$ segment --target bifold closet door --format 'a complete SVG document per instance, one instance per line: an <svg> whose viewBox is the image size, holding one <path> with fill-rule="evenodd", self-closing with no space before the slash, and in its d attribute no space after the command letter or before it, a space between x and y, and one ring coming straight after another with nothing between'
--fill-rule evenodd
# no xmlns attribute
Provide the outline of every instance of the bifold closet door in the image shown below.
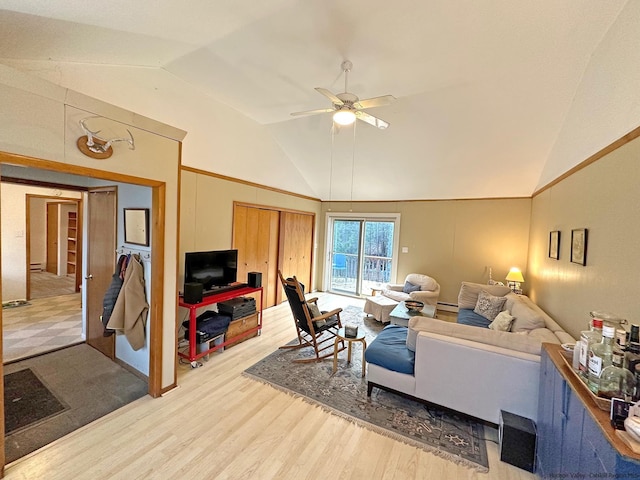
<svg viewBox="0 0 640 480"><path fill-rule="evenodd" d="M299 281L305 285L305 292L311 292L313 287L311 280L314 225L314 215L308 214L289 212L282 212L280 219L280 269L285 277L287 277L295 275Z"/></svg>
<svg viewBox="0 0 640 480"><path fill-rule="evenodd" d="M276 304L277 280L279 220L279 211L241 205L234 205L233 234L233 248L238 249L238 272L237 277L239 282L247 282L248 272L260 272L262 276L262 284L264 291L265 308Z"/></svg>

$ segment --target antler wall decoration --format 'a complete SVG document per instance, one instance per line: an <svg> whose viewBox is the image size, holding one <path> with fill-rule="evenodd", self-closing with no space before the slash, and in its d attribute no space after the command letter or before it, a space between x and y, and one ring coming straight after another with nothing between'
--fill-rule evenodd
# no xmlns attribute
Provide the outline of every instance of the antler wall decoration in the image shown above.
<svg viewBox="0 0 640 480"><path fill-rule="evenodd" d="M135 150L135 146L134 139L130 131L127 129L130 138L126 138L122 137L118 138L106 139L99 137L100 130L96 131L92 131L87 127L85 122L91 118L100 118L98 117L89 117L79 121L80 126L86 135L79 137L77 141L77 145L80 151L85 155L95 159L106 159L112 156L113 152L112 144L116 142L128 142L130 150Z"/></svg>

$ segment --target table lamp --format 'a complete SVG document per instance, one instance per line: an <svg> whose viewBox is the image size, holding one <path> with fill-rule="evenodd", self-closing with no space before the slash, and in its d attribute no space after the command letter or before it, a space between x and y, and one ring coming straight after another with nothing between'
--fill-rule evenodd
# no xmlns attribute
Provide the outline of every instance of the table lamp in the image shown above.
<svg viewBox="0 0 640 480"><path fill-rule="evenodd" d="M508 280L508 285L514 293L522 294L522 292L520 284L525 282L522 274L520 270L516 267L512 267L506 277L507 282Z"/></svg>

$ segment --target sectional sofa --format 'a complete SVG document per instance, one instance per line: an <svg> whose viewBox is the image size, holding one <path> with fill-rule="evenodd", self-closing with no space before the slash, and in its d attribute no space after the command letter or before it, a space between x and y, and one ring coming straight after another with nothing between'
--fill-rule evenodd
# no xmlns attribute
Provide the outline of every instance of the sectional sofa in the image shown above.
<svg viewBox="0 0 640 480"><path fill-rule="evenodd" d="M402 393L496 424L498 424L500 409L535 420L537 416L541 346L543 342L560 343L574 343L574 339L549 316L526 296L513 294L505 287L463 282L458 299L462 319L466 316L464 310L472 310L477 304L481 292L490 293L494 297L505 297L502 310L514 316L510 331L496 330L481 326L450 322L422 317L412 317L408 328L395 326L386 327L371 344L365 353L368 369L367 377L369 396L375 387Z"/></svg>

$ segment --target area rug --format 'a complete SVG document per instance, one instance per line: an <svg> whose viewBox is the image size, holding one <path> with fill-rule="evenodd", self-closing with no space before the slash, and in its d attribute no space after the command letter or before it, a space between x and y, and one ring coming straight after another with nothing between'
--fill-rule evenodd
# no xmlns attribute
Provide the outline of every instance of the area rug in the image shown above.
<svg viewBox="0 0 640 480"><path fill-rule="evenodd" d="M362 352L359 343L353 343L352 364L347 364L347 351L340 352L338 358L338 371L332 374L333 364L330 357L321 362L293 363L294 358L314 357L312 347L296 350L278 350L247 369L245 375L305 400L326 410L379 433L420 448L452 461L484 472L488 472L488 460L483 425L464 416L375 388L370 399L367 398L366 378L361 378ZM359 307L349 306L344 308L341 317L342 323L354 324L365 331L368 345L384 326L371 317L367 317Z"/></svg>
<svg viewBox="0 0 640 480"><path fill-rule="evenodd" d="M4 404L5 426L5 435L9 435L22 429L44 420L67 409L33 372L29 367L22 370L4 375L5 400Z"/></svg>

